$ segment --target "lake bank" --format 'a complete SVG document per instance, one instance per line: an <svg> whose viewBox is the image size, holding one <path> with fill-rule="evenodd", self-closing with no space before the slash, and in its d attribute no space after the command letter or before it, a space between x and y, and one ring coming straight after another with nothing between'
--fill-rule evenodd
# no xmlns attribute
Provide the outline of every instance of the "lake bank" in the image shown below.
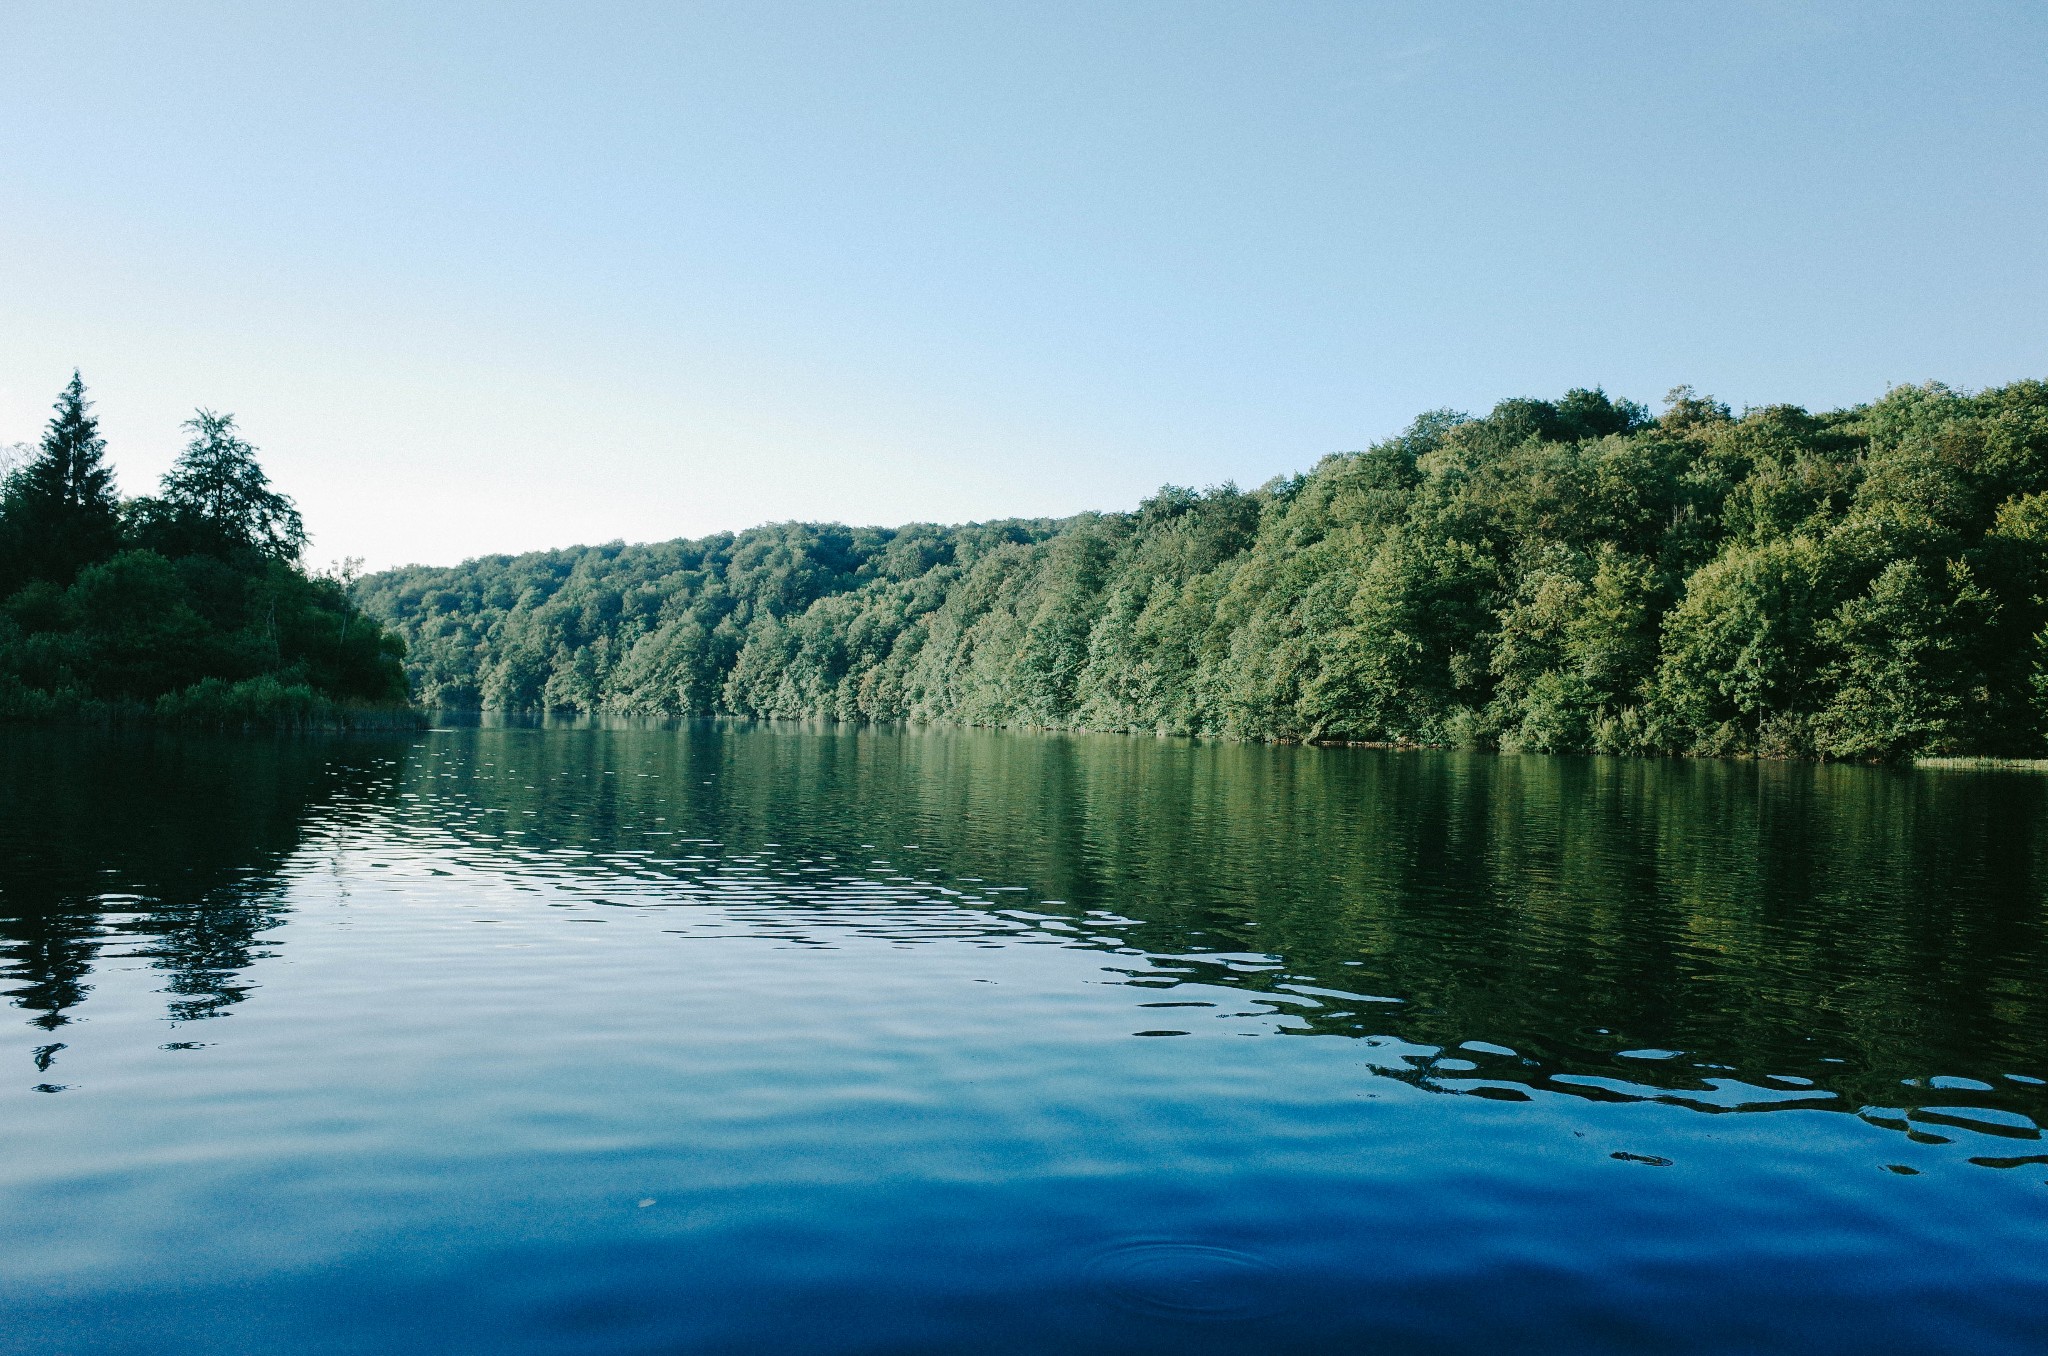
<svg viewBox="0 0 2048 1356"><path fill-rule="evenodd" d="M0 724L94 727L145 727L236 732L320 732L422 730L431 724L430 714L415 706L336 699L306 686L262 678L235 684L209 679L151 701L100 699L69 693L0 686Z"/></svg>

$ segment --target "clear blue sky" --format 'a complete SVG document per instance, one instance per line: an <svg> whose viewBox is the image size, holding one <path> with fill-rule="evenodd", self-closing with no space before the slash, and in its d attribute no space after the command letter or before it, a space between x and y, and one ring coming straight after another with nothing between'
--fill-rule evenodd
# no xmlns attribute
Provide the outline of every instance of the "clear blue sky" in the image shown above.
<svg viewBox="0 0 2048 1356"><path fill-rule="evenodd" d="M1736 404L1841 405L1927 378L1971 387L2048 374L2048 5L2012 4L917 4L110 3L0 2L0 442L34 438L74 364L87 375L126 491L151 489L195 404L234 411L307 515L317 559L364 554L376 565L611 539L650 540L795 517L890 523L1128 507L1162 483L1258 482L1388 434L1422 410L1595 384L1652 405L1681 381Z"/></svg>

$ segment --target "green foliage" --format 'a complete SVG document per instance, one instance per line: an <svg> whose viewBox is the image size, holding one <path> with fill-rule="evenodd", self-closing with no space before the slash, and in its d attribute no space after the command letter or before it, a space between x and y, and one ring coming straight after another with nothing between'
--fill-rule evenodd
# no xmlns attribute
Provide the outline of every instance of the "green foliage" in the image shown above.
<svg viewBox="0 0 2048 1356"><path fill-rule="evenodd" d="M1943 754L1975 748L1972 727L1982 722L1978 707L1986 688L1983 672L1971 662L1971 639L1984 631L1997 605L1962 562L1949 562L1938 576L1918 559L1896 559L1888 563L1864 593L1842 604L1821 630L1823 639L1837 657L1826 676L1832 693L1817 722L1818 749L1833 756L1889 758L1919 752Z"/></svg>
<svg viewBox="0 0 2048 1356"><path fill-rule="evenodd" d="M203 411L189 425L195 436L156 499L116 503L79 379L73 377L39 455L15 473L0 504L0 541L10 545L11 585L0 597L0 718L42 718L144 712L186 723L274 726L359 723L371 708L407 707L402 641L361 612L340 580L308 576L295 562L304 545L303 526L289 500L274 491L229 417Z"/></svg>
<svg viewBox="0 0 2048 1356"><path fill-rule="evenodd" d="M486 558L449 569L405 568L362 581L356 598L405 637L414 684L429 702L601 712L890 719L1267 738L1480 744L1537 751L1676 752L1883 759L1945 752L2037 753L2048 726L2048 383L2025 382L1973 395L1934 385L1898 388L1873 404L1818 414L1782 405L1741 413L1679 387L1660 418L1596 390L1502 403L1483 419L1436 411L1388 441L1254 490L1166 488L1133 513L897 531L786 523L697 541Z"/></svg>
<svg viewBox="0 0 2048 1356"><path fill-rule="evenodd" d="M1752 545L1735 544L1688 578L1682 598L1666 617L1657 695L1663 715L1692 751L1737 752L1758 749L1767 724L1810 715L1818 698L1818 682L1824 657L1821 626L1841 588L1835 563L1822 543L1804 536Z"/></svg>
<svg viewBox="0 0 2048 1356"><path fill-rule="evenodd" d="M291 499L273 489L256 459L256 449L236 433L233 416L201 409L184 426L193 436L163 480L159 498L137 500L130 513L138 537L177 554L254 552L280 561L296 561L307 543L302 519Z"/></svg>
<svg viewBox="0 0 2048 1356"><path fill-rule="evenodd" d="M120 540L119 508L110 468L104 464L105 447L79 374L75 373L56 403L56 412L37 450L0 483L0 594L8 594L23 584L37 579L67 583L82 566L111 553Z"/></svg>
<svg viewBox="0 0 2048 1356"><path fill-rule="evenodd" d="M209 676L179 691L162 694L153 705L153 714L158 723L221 730L365 729L410 728L423 722L407 707L342 702L304 682L288 683L271 674L231 683Z"/></svg>

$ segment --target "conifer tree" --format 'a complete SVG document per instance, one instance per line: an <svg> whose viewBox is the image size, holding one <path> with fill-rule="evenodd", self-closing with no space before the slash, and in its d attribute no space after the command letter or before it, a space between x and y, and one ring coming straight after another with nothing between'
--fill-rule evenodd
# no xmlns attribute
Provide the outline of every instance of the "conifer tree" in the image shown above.
<svg viewBox="0 0 2048 1356"><path fill-rule="evenodd" d="M105 447L78 372L56 401L55 413L37 449L7 480L0 510L6 528L0 546L7 558L0 567L8 577L0 581L10 588L36 578L67 585L81 567L111 555L120 543L119 507L111 469L104 462Z"/></svg>

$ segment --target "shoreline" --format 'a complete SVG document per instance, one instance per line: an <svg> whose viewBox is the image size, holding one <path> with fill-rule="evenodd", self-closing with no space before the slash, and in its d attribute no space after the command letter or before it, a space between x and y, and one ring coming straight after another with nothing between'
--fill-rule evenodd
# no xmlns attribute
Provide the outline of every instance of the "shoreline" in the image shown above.
<svg viewBox="0 0 2048 1356"><path fill-rule="evenodd" d="M418 707L355 707L337 703L328 709L264 712L206 711L163 711L149 704L108 702L88 699L72 702L55 699L41 710L24 710L18 705L0 710L0 727L123 729L258 734L417 732L431 726L431 714Z"/></svg>
<svg viewBox="0 0 2048 1356"><path fill-rule="evenodd" d="M1993 755L1920 755L1891 760L1869 760L1810 756L1665 752L1612 753L1593 750L1548 751L1506 750L1497 747L1401 741L1256 737L1205 732L1176 732L1019 724L978 724L960 721L816 716L751 716L728 712L687 714L462 707L438 707L427 711L428 725L437 727L450 717L469 727L492 725L533 726L560 724L570 728L613 721L672 725L698 721L775 725L826 725L876 729L909 728L1025 734L1188 740L1250 745L1270 745L1391 752L1469 752L1501 757L1592 757L1634 761L1656 760L1857 766L1879 768L1943 770L1992 770L2048 773L2048 759Z"/></svg>

